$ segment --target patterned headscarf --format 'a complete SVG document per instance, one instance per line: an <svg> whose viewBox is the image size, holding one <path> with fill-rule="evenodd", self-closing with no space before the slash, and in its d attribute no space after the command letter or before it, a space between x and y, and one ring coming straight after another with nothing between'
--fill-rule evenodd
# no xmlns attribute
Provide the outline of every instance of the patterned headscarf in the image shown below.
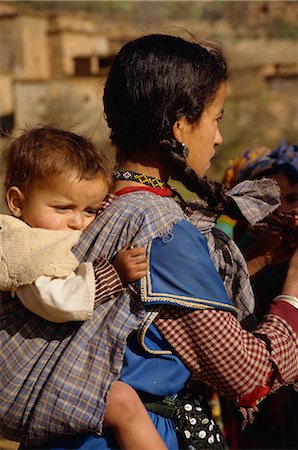
<svg viewBox="0 0 298 450"><path fill-rule="evenodd" d="M246 150L243 154L236 157L230 161L229 166L224 176L223 182L227 188L231 188L236 184L244 180L260 178L263 174L265 175L269 172L283 167L292 172L298 181L298 148L296 144L287 145L285 140L282 140L277 148L273 150L267 147L257 147Z"/></svg>

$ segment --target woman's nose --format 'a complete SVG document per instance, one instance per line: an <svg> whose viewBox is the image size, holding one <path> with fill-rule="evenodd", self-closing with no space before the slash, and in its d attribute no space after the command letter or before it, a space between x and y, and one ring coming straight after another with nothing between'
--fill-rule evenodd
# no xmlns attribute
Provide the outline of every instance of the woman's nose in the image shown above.
<svg viewBox="0 0 298 450"><path fill-rule="evenodd" d="M215 140L215 145L219 145L222 144L223 140L221 133L218 128L216 133Z"/></svg>

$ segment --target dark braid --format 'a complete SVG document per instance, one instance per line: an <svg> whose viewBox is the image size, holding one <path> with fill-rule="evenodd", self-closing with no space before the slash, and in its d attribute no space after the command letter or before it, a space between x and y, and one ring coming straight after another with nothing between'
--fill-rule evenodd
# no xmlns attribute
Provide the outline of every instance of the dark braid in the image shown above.
<svg viewBox="0 0 298 450"><path fill-rule="evenodd" d="M201 199L205 201L212 210L218 215L225 214L229 215L232 219L244 219L243 215L232 197L225 195L226 189L223 184L212 180L205 176L203 177L198 176L191 168L186 165L186 160L182 153L183 149L182 145L174 139L169 139L161 141L162 154L165 155L166 161L171 164L173 177L182 183L188 190L197 194Z"/></svg>
<svg viewBox="0 0 298 450"><path fill-rule="evenodd" d="M195 42L189 42L178 37L153 34L129 42L123 46L114 61L105 86L103 100L105 113L108 125L111 130L111 139L116 148L117 162L127 161L142 162L147 155L155 154L157 150L163 159L164 167L171 167L171 176L182 182L188 190L195 193L208 204L209 208L219 215L223 213L235 219L245 220L233 199L226 195L225 187L221 184L204 177L198 177L191 168L187 167L182 145L174 139L173 128L175 122L183 117L191 124L197 123L207 105L213 101L219 88L227 79L228 75L226 59L220 44L199 40ZM273 215L269 220L280 224L280 220Z"/></svg>
<svg viewBox="0 0 298 450"><path fill-rule="evenodd" d="M206 202L213 212L219 215L224 214L236 220L246 220L232 197L225 195L226 189L224 185L208 178L206 176L202 177L197 176L191 168L187 167L186 162L184 157L176 151L171 150L169 155L171 159L173 170L176 176L177 180L181 181L187 189L197 194L200 198ZM288 241L292 248L297 248L298 244L298 232L297 215L291 214L276 210L262 220L261 225L268 229L279 231L284 238ZM192 207L196 207L193 203Z"/></svg>

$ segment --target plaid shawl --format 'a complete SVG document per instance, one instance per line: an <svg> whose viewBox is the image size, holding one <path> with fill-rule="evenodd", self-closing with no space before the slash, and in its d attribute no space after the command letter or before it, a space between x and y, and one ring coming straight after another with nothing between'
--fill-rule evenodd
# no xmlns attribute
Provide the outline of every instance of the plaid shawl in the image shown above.
<svg viewBox="0 0 298 450"><path fill-rule="evenodd" d="M112 382L119 377L122 366L127 337L131 331L138 328L144 317L144 312L141 304L132 292L127 289L123 294L95 309L93 319L87 322L58 324L45 321L24 308L18 300L7 293L1 293L1 300L0 415L2 424L1 433L8 438L21 441L27 447L49 441L57 436L91 432L101 433L107 394ZM99 254L105 255L110 259L128 242L138 245L144 245L149 241L168 232L174 224L184 218L181 208L170 198L162 198L150 193L137 192L115 200L111 206L101 213L84 234L74 252L80 261L94 261Z"/></svg>
<svg viewBox="0 0 298 450"><path fill-rule="evenodd" d="M198 202L189 202L187 211L190 220L206 238L211 258L222 278L226 289L238 310L237 318L244 328L249 329L253 329L256 324L253 314L255 305L254 296L249 277L246 262L239 248L232 239L229 239L226 234L216 228L216 223L218 216L202 204ZM234 199L240 210L248 222L253 225L260 221L266 216L277 208L280 204L279 195L280 191L277 185L273 180L267 179L252 181L243 181L225 193Z"/></svg>

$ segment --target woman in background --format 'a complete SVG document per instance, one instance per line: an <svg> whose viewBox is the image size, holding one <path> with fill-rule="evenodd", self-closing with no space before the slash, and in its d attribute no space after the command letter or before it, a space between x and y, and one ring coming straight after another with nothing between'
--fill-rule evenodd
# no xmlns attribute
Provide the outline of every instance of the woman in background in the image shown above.
<svg viewBox="0 0 298 450"><path fill-rule="evenodd" d="M230 188L245 180L254 180L266 177L274 180L279 185L281 204L277 210L288 214L288 219L292 218L293 227L275 227L272 233L273 222L269 228L268 224L256 227L250 227L244 223L234 223L235 238L245 254L248 246L254 243L259 247L264 241L272 245L275 241L278 246L281 238L292 246L297 246L298 206L298 147L294 144L289 145L283 140L275 150L265 147L258 147L247 150L230 161L229 167L226 172L224 178L225 185ZM236 426L238 414L234 405L223 400L226 417L226 430L228 434L227 438L233 449L293 449L297 448L298 436L298 396L293 386L285 386L277 392L263 401L253 423L247 426L245 430L241 431L240 426ZM258 322L262 321L273 299L281 290L288 271L288 261L267 267L253 279L253 288L256 302L255 313ZM270 232L270 236L264 233Z"/></svg>

